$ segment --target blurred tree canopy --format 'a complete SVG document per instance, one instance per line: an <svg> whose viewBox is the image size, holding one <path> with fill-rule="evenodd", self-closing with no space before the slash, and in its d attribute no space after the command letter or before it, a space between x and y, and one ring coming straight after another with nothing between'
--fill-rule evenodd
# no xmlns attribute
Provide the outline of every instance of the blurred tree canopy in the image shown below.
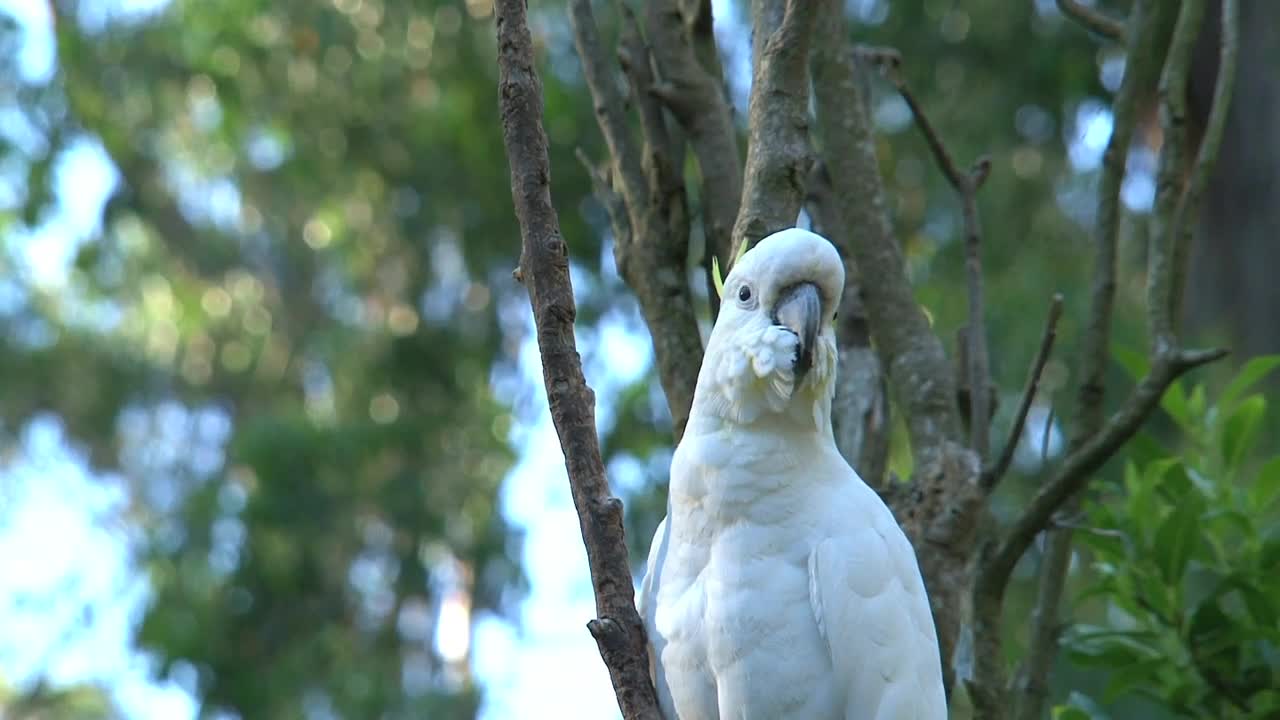
<svg viewBox="0 0 1280 720"><path fill-rule="evenodd" d="M498 128L491 2L447 0L173 0L142 11L117 2L53 0L57 66L47 78L19 72L20 28L0 12L0 451L9 452L33 418L54 417L97 469L118 473L129 489L131 522L141 531L133 549L153 593L135 640L163 660L162 671L193 674L204 706L250 717L295 718L327 707L342 717L470 717L480 699L462 648L440 641L440 619L515 608L523 582L520 537L498 510L498 489L514 458L511 428L531 414L532 390L514 381L529 308L510 276L519 247ZM847 10L861 40L900 48L906 74L961 163L989 153L995 169L982 193L990 334L1002 340L991 369L1003 388L1016 389L1035 348L1049 292L1071 290L1061 333L1068 358L1084 309L1092 189L1109 129L1108 101L1123 71L1122 57L1058 15L1053 1L985 2L849 0ZM560 3L534 2L556 194L580 282L580 320L589 327L611 312L642 328L608 258L607 222L573 151L602 152ZM959 208L895 93L875 94L882 168L919 296L947 338L964 320ZM662 514L670 430L661 396L648 376L620 393L604 427L608 458L640 461L648 482L628 494L629 538L643 545ZM1138 150L1130 183L1116 336L1141 339L1141 247L1154 170L1151 152ZM108 198L83 231L61 241L48 237L83 189L72 167L82 157L106 158L112 169ZM735 104L745 116L746 9L726 3L718 30ZM52 274L35 270L33 252L57 241L70 243L73 257ZM1010 507L1034 490L1033 480L1007 482ZM1050 397L1071 369L1054 360L1046 377ZM1028 607L1027 577L1021 576L1009 618ZM1003 397L996 427L1007 426L1016 397ZM1032 476L1040 463L1031 457L1017 467Z"/></svg>

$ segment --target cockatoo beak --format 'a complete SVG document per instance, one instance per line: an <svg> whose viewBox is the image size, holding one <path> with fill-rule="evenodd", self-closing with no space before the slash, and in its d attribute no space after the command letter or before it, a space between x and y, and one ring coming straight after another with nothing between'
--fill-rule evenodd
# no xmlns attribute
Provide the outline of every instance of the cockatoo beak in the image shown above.
<svg viewBox="0 0 1280 720"><path fill-rule="evenodd" d="M821 325L822 313L821 294L816 284L809 282L802 282L785 289L774 306L772 314L772 323L789 329L797 335L800 340L794 362L794 381L793 390L800 386L805 376L812 366L813 352Z"/></svg>

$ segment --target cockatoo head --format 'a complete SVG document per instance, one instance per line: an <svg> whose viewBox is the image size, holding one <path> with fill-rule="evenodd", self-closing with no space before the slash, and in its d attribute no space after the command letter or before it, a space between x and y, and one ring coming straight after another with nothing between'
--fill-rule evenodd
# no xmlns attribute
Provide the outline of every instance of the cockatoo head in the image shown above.
<svg viewBox="0 0 1280 720"><path fill-rule="evenodd" d="M837 356L833 321L844 287L844 267L838 252L826 238L805 230L792 228L769 235L739 258L724 281L719 315L707 345L694 402L694 413L712 413L721 419L741 423L752 423L769 413L813 418L819 429L829 430L830 403L834 385Z"/></svg>

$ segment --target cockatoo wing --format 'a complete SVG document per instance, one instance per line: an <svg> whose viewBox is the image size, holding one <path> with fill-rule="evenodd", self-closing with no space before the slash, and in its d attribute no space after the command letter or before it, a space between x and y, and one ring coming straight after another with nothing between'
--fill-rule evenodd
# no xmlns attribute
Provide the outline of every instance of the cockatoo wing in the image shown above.
<svg viewBox="0 0 1280 720"><path fill-rule="evenodd" d="M886 508L881 508L871 523L851 525L847 531L820 541L809 558L810 599L820 632L829 644L833 672L846 686L845 720L944 720L947 716L936 633L913 549Z"/></svg>
<svg viewBox="0 0 1280 720"><path fill-rule="evenodd" d="M667 518L664 517L658 526L652 539L645 572L636 599L637 609L645 627L653 627L653 615L656 610L656 592L661 564L665 558L668 538L667 527ZM651 679L656 682L655 654L652 637L648 644Z"/></svg>

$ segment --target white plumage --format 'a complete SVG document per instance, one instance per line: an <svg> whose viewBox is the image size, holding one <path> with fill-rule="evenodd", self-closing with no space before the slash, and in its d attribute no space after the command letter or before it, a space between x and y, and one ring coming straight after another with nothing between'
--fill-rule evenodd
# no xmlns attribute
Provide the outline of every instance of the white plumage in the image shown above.
<svg viewBox="0 0 1280 720"><path fill-rule="evenodd" d="M936 633L914 551L887 507L840 456L831 433L830 412L837 360L833 322L844 284L843 265L834 247L820 235L791 228L765 238L737 262L726 279L720 314L708 343L687 428L672 461L668 514L654 537L640 595L641 612L650 638L654 679L666 720L769 720L785 718L820 720L942 720L946 711Z"/></svg>

